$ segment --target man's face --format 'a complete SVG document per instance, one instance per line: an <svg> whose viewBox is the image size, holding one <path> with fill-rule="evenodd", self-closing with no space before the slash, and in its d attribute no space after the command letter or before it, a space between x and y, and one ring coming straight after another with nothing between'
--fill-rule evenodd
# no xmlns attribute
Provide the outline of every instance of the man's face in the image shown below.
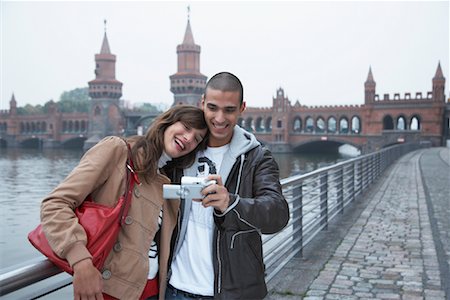
<svg viewBox="0 0 450 300"><path fill-rule="evenodd" d="M234 127L237 123L239 117L245 108L245 101L240 106L240 96L238 91L234 92L216 90L208 88L205 92L202 101L202 106L205 116L206 122L210 131L209 146L214 147L219 147L229 143L232 137Z"/></svg>

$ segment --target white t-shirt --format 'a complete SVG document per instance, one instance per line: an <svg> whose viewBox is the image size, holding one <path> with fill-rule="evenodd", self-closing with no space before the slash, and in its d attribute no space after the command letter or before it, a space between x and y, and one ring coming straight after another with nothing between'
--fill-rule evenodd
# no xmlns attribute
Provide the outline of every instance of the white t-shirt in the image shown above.
<svg viewBox="0 0 450 300"><path fill-rule="evenodd" d="M213 245L214 222L213 213L214 208L210 207L206 208L202 206L201 202L192 201L187 228L183 243L171 266L172 268L172 275L170 279L170 284L176 288L184 291L205 296L214 296L214 273L212 257ZM209 147L204 151L198 152L196 160L198 177L205 177L211 174L217 174L220 169L224 153L228 150L229 146L229 145L213 148Z"/></svg>

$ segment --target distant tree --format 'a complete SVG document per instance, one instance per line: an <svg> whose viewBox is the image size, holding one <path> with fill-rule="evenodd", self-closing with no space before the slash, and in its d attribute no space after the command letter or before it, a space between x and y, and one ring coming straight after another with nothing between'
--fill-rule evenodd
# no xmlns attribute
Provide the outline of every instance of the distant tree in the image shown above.
<svg viewBox="0 0 450 300"><path fill-rule="evenodd" d="M23 107L18 107L17 110L18 114L21 115L26 115L39 114L43 114L44 112L42 105L37 104L39 105L34 106L30 104L27 104Z"/></svg>
<svg viewBox="0 0 450 300"><path fill-rule="evenodd" d="M66 91L61 94L60 99L58 103L58 107L60 112L89 112L89 98L88 87L84 88L77 88L70 91Z"/></svg>
<svg viewBox="0 0 450 300"><path fill-rule="evenodd" d="M144 103L137 107L135 107L135 111L143 112L148 113L157 113L161 111L155 106L149 103Z"/></svg>

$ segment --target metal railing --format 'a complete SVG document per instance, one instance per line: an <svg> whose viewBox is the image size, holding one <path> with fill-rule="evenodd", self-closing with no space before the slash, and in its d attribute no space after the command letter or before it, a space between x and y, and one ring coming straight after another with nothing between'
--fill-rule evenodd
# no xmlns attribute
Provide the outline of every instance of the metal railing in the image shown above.
<svg viewBox="0 0 450 300"><path fill-rule="evenodd" d="M329 222L339 214L343 213L345 207L353 202L369 188L374 181L378 179L385 169L401 156L409 152L428 145L422 144L401 144L326 167L321 168L306 174L294 176L281 180L284 195L289 204L291 214L289 223L282 231L272 235L263 236L264 259L266 267L266 281L271 280L293 257L302 252L305 246L312 241L317 234L328 227Z"/></svg>
<svg viewBox="0 0 450 300"><path fill-rule="evenodd" d="M303 249L321 231L328 228L328 223L367 190L375 180L379 178L383 171L397 159L406 153L428 145L412 144L404 144L394 146L372 153L322 168L306 174L294 176L281 180L284 195L289 204L290 210L290 221L282 231L272 235L263 235L263 241L264 261L266 266L266 281L270 280L297 254L301 254ZM0 297L14 292L21 291L20 298L35 299L51 293L71 284L71 277L64 274L45 258L22 267L18 267L6 272L0 271ZM53 276L53 281L42 284L42 280L47 280Z"/></svg>

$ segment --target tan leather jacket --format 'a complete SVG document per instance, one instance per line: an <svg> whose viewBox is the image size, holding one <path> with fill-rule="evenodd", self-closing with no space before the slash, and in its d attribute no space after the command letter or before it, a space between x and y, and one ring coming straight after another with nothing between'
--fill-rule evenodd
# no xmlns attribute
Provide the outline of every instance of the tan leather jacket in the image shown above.
<svg viewBox="0 0 450 300"><path fill-rule="evenodd" d="M59 256L66 259L72 265L81 260L91 256L86 247L86 235L82 227L78 223L73 210L82 203L86 197L91 193L96 202L113 207L119 198L124 193L125 185L127 149L125 142L119 137L106 137L83 156L79 164L62 183L57 186L43 201L41 207L41 223L51 246ZM104 292L118 299L138 299L142 293L147 280L149 270L148 253L151 244L158 229L158 216L163 205L162 190L162 184L169 183L169 179L163 175L159 175L149 185L142 179L140 185L135 186L126 225L120 230L117 244L111 252L106 261L102 271Z"/></svg>

